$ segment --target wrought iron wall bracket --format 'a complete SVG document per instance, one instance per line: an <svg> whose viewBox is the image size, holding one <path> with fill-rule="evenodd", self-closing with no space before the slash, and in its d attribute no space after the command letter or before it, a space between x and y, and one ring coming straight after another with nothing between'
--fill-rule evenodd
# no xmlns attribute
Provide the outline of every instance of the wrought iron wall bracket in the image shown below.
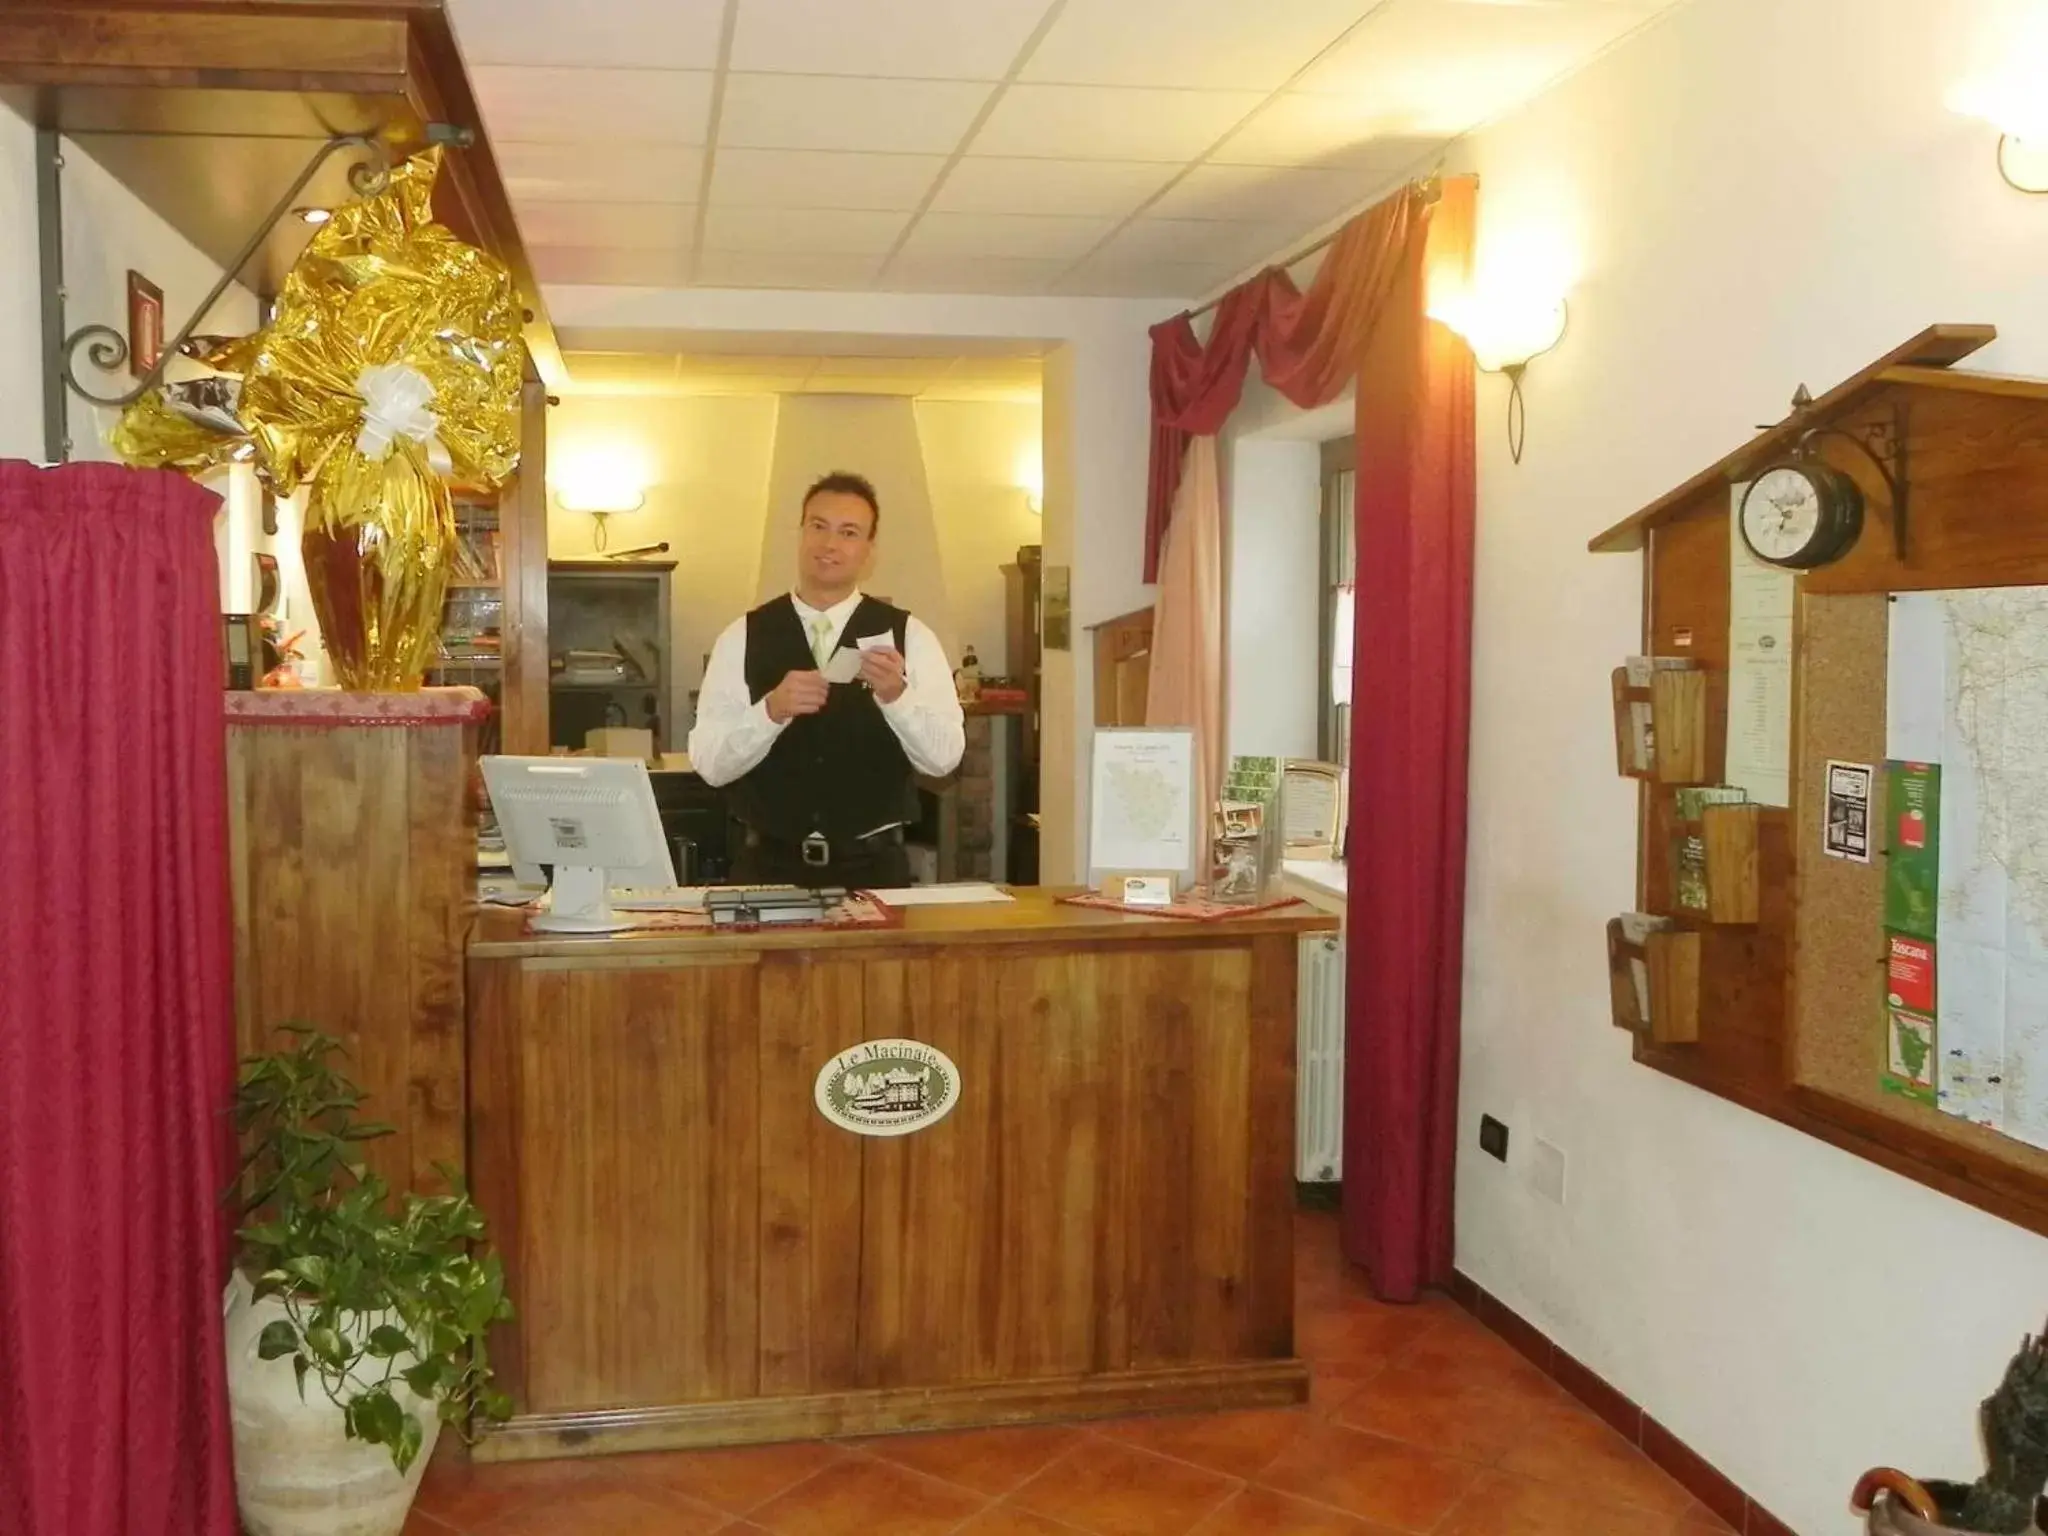
<svg viewBox="0 0 2048 1536"><path fill-rule="evenodd" d="M373 195L387 184L391 168L390 150L382 140L369 135L337 135L324 143L222 272L220 278L178 332L162 346L152 367L130 388L119 394L98 394L87 388L78 377L78 355L81 349L95 369L111 374L129 363L129 339L116 327L98 323L82 326L62 338L57 361L64 385L84 400L102 407L125 408L159 383L170 360L175 357L281 221L292 214L303 191L330 158L343 150L359 151L363 157L348 169L348 182L356 195ZM475 139L471 129L434 123L426 131L430 142L465 147Z"/></svg>
<svg viewBox="0 0 2048 1536"><path fill-rule="evenodd" d="M1889 514L1895 558L1903 562L1907 553L1909 486L1905 404L1896 403L1887 418L1870 421L1853 428L1818 426L1805 431L1794 446L1794 456L1805 457L1812 453L1811 441L1822 436L1846 441L1864 455L1883 482L1889 494Z"/></svg>

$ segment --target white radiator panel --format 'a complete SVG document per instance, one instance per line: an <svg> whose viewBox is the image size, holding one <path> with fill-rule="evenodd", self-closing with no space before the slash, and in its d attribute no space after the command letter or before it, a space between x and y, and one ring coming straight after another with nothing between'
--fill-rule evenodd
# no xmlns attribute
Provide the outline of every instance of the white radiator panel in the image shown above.
<svg viewBox="0 0 2048 1536"><path fill-rule="evenodd" d="M1337 1182L1342 1177L1345 998L1345 953L1340 936L1312 935L1301 940L1298 993L1297 1086L1298 1093L1296 1179L1306 1183Z"/></svg>

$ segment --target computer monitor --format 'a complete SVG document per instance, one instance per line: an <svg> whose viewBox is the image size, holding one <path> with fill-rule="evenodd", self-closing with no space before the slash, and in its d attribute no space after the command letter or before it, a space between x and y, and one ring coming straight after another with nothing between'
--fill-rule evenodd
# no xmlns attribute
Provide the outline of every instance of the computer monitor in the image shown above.
<svg viewBox="0 0 2048 1536"><path fill-rule="evenodd" d="M631 925L609 905L610 886L673 887L675 877L646 766L639 760L592 757L534 757L484 756L481 765L491 803L515 868L550 865L553 871L549 909L535 916L533 927L544 932L613 933Z"/></svg>

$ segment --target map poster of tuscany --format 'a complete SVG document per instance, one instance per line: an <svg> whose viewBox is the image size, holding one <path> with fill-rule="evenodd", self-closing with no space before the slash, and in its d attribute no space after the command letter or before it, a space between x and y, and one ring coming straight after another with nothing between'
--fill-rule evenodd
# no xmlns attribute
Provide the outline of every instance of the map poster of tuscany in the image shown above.
<svg viewBox="0 0 2048 1536"><path fill-rule="evenodd" d="M2036 1147L2048 1147L2048 587L2014 587L1895 594L1890 604L1887 704L1887 929L1887 1087L1932 1096L1939 1109ZM1931 1003L1931 1030L1919 1009L1896 1002L1906 987L1913 1003Z"/></svg>

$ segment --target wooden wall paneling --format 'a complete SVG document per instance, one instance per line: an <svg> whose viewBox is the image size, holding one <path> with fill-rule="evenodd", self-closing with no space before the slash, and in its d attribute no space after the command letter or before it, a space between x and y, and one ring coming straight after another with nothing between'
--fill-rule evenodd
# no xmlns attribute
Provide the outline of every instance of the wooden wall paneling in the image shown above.
<svg viewBox="0 0 2048 1536"><path fill-rule="evenodd" d="M1906 411L1909 481L1908 551L1904 562L1894 556L1887 493L1869 463L1852 447L1830 440L1823 450L1830 463L1853 475L1865 491L1866 513L1858 543L1844 559L1805 575L1803 589L1813 595L2048 583L2048 386L2034 385L2032 396L1956 388L1950 378L1941 389L1893 383L1847 424L1887 419L1895 406Z"/></svg>
<svg viewBox="0 0 2048 1536"><path fill-rule="evenodd" d="M834 1126L815 1110L815 1077L826 1059L867 1037L861 964L856 960L818 960L793 953L766 957L761 966L760 1127L764 1147L777 1150L762 1162L759 1202L760 1293L759 1382L764 1395L845 1391L858 1385L863 1140Z"/></svg>
<svg viewBox="0 0 2048 1536"><path fill-rule="evenodd" d="M713 1400L756 1395L757 1369L758 956L713 953L701 964L571 969L547 960L523 961L516 1082L522 1175L520 1229L530 1236L520 1256L526 1409L543 1411Z"/></svg>
<svg viewBox="0 0 2048 1536"><path fill-rule="evenodd" d="M529 1180L524 1163L525 1127L521 1107L519 1065L526 996L522 967L517 960L471 960L466 967L465 1073L464 1088L468 1184L474 1203L487 1222L487 1241L503 1262L515 1317L492 1328L487 1344L498 1386L520 1407L527 1401L526 1332L532 1325L525 1293L529 1235L522 1196Z"/></svg>
<svg viewBox="0 0 2048 1536"><path fill-rule="evenodd" d="M1010 964L998 956L940 954L927 959L875 961L866 966L864 993L871 1038L913 1038L947 1053L960 1071L960 1099L945 1120L912 1136L864 1138L861 1143L864 1266L860 1282L860 1382L866 1386L891 1387L996 1377L1003 1370L1003 1254L990 1196L1001 1178L999 1128L1007 1108L996 1068L1001 1009L983 980L1003 980ZM935 1226L930 1213L945 1213Z"/></svg>
<svg viewBox="0 0 2048 1536"><path fill-rule="evenodd" d="M1000 1225L1011 1239L1009 1283L1004 1286L995 1363L1006 1376L1076 1375L1094 1369L1100 1348L1094 1323L1102 1294L1120 1283L1105 1254L1104 1232L1137 1217L1108 1153L1129 1131L1128 1110L1119 1095L1131 1039L1129 1022L1106 1005L1100 967L1114 958L1089 952L1021 957L1005 966L1014 1001L1005 1025L999 1155L1003 1174ZM1122 1241L1135 1246L1138 1234L1126 1232Z"/></svg>
<svg viewBox="0 0 2048 1536"><path fill-rule="evenodd" d="M1268 1199L1261 1192L1286 1186L1293 1176L1297 1062L1295 1047L1300 941L1286 936L1270 936L1253 942L1249 988L1250 1020L1249 1184L1245 1194L1248 1209L1243 1346L1245 1353L1281 1358L1293 1356L1293 1213L1290 1203Z"/></svg>
<svg viewBox="0 0 2048 1536"><path fill-rule="evenodd" d="M467 905L473 894L476 806L468 781L476 750L476 727L389 733L406 737L406 844L425 855L411 860L403 909L408 915L405 947L411 974L405 1117L410 1138L409 1175L414 1189L446 1189L443 1165L459 1174L464 1165L465 994L462 949L468 926Z"/></svg>
<svg viewBox="0 0 2048 1536"><path fill-rule="evenodd" d="M53 4L48 0L27 0L0 17L0 77L33 84L145 85L154 88L231 88L251 90L401 92L405 81L408 47L407 22L394 16L283 14L210 12L168 3L150 8Z"/></svg>
<svg viewBox="0 0 2048 1536"><path fill-rule="evenodd" d="M516 477L502 491L499 506L504 592L502 659L503 751L516 755L546 755L550 749L547 555L546 394L544 385L530 378L523 387L521 465Z"/></svg>

